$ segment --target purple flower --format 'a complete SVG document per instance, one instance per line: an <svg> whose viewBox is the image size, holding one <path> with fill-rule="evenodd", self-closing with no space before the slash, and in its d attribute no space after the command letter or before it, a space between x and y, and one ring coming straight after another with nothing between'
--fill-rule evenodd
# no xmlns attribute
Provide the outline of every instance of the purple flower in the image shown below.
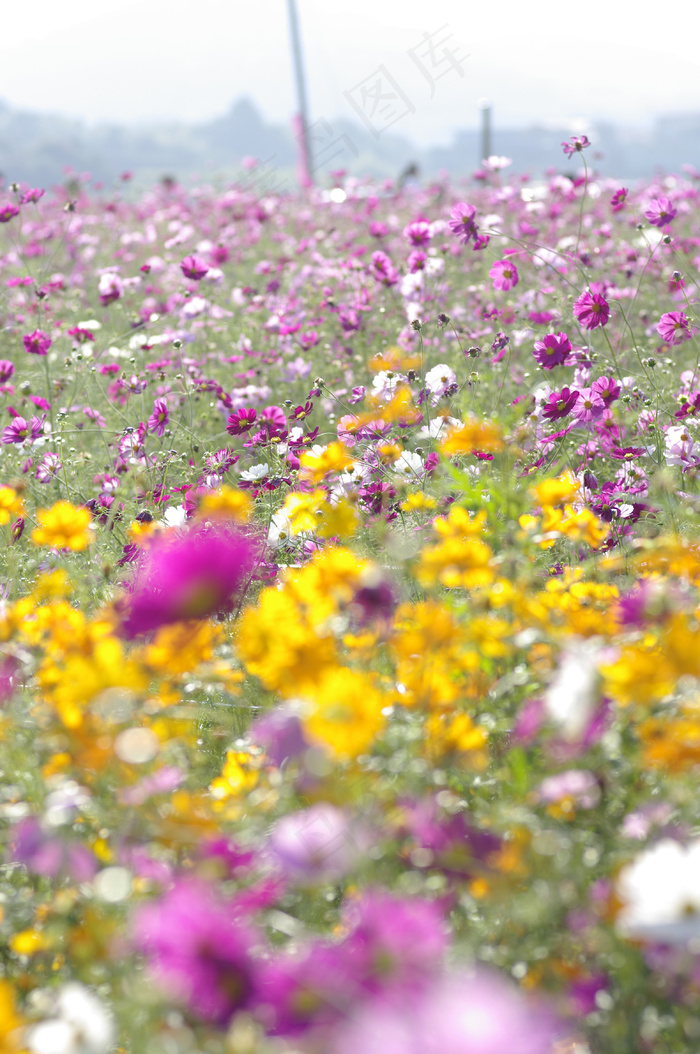
<svg viewBox="0 0 700 1054"><path fill-rule="evenodd" d="M10 425L3 430L2 441L5 444L15 444L20 445L26 441L32 443L42 435L43 431L43 420L35 416L28 422L22 416L18 416L13 419Z"/></svg>
<svg viewBox="0 0 700 1054"><path fill-rule="evenodd" d="M233 904L219 900L213 888L204 882L179 880L158 902L140 908L133 922L134 944L147 958L152 974L200 1019L224 1027L235 1012L249 1006L256 987L256 964L250 952L259 939L249 923L239 917Z"/></svg>
<svg viewBox="0 0 700 1054"><path fill-rule="evenodd" d="M376 251L372 254L371 261L371 265L373 277L376 281L389 286L395 285L399 280L399 274L387 254L381 251Z"/></svg>
<svg viewBox="0 0 700 1054"><path fill-rule="evenodd" d="M202 619L230 609L234 597L255 564L256 549L250 539L223 526L197 527L184 534L158 538L144 554L137 569L131 592L124 605L125 609L121 631L127 639L152 631L160 626L183 620Z"/></svg>
<svg viewBox="0 0 700 1054"><path fill-rule="evenodd" d="M36 203L45 195L45 190L41 188L32 188L22 194L19 200L19 204L22 205L30 203Z"/></svg>
<svg viewBox="0 0 700 1054"><path fill-rule="evenodd" d="M286 760L298 757L306 752L310 746L304 735L303 727L298 715L289 707L279 706L262 715L253 722L250 729L251 741L262 749L269 760L275 767L281 767Z"/></svg>
<svg viewBox="0 0 700 1054"><path fill-rule="evenodd" d="M591 386L591 390L601 396L605 403L606 407L619 398L621 391L621 387L613 377L603 376L594 381Z"/></svg>
<svg viewBox="0 0 700 1054"><path fill-rule="evenodd" d="M195 281L199 281L207 275L210 268L206 261L201 257L195 254L186 256L181 262L180 267L182 272L185 277Z"/></svg>
<svg viewBox="0 0 700 1054"><path fill-rule="evenodd" d="M625 207L628 190L627 188L619 188L613 195L610 202L613 212L619 212Z"/></svg>
<svg viewBox="0 0 700 1054"><path fill-rule="evenodd" d="M429 244L431 237L431 231L429 222L422 221L415 221L404 228L403 234L410 242L414 248L420 248Z"/></svg>
<svg viewBox="0 0 700 1054"><path fill-rule="evenodd" d="M674 207L669 198L662 196L652 200L644 215L651 225L659 228L663 228L669 224L677 215L677 211Z"/></svg>
<svg viewBox="0 0 700 1054"><path fill-rule="evenodd" d="M75 841L54 832L45 831L39 820L33 817L20 821L14 828L11 835L11 849L12 859L23 864L34 874L54 878L60 875L68 875L78 882L86 882L92 879L98 870L98 863L92 852Z"/></svg>
<svg viewBox="0 0 700 1054"><path fill-rule="evenodd" d="M478 235L478 227L474 220L476 214L476 210L475 206L465 203L459 203L451 211L448 226L449 230L458 237L462 244L466 244Z"/></svg>
<svg viewBox="0 0 700 1054"><path fill-rule="evenodd" d="M606 404L601 395L592 388L581 389L578 394L578 399L574 411L574 416L579 423L586 423L597 420L602 417L605 411Z"/></svg>
<svg viewBox="0 0 700 1054"><path fill-rule="evenodd" d="M329 881L339 878L349 871L358 854L357 846L347 818L343 812L332 805L322 802L308 809L287 815L276 823L271 834L269 845L273 857L291 879L303 882Z"/></svg>
<svg viewBox="0 0 700 1054"><path fill-rule="evenodd" d="M42 356L46 355L52 345L52 341L47 333L38 329L24 336L23 341L24 347L26 352Z"/></svg>
<svg viewBox="0 0 700 1054"><path fill-rule="evenodd" d="M11 203L6 203L0 206L0 223L6 223L19 214L19 208Z"/></svg>
<svg viewBox="0 0 700 1054"><path fill-rule="evenodd" d="M409 254L407 263L411 273L414 274L424 270L426 262L428 259L427 254L421 250L414 250Z"/></svg>
<svg viewBox="0 0 700 1054"><path fill-rule="evenodd" d="M63 466L58 454L51 452L47 452L43 457L41 462L36 470L35 477L39 483L47 483L56 478Z"/></svg>
<svg viewBox="0 0 700 1054"><path fill-rule="evenodd" d="M0 360L0 383L4 383L10 380L14 373L15 367L11 361L7 360Z"/></svg>
<svg viewBox="0 0 700 1054"><path fill-rule="evenodd" d="M689 318L683 312L677 311L663 313L657 326L657 331L665 343L672 345L679 345L692 338L693 332Z"/></svg>
<svg viewBox="0 0 700 1054"><path fill-rule="evenodd" d="M104 306L119 299L123 295L124 289L124 283L120 277L115 272L108 272L101 275L98 286L98 290L101 304Z"/></svg>
<svg viewBox="0 0 700 1054"><path fill-rule="evenodd" d="M563 153L569 157L576 153L580 153L585 149L590 146L590 142L585 134L580 136L574 136L570 137L569 141L562 142Z"/></svg>
<svg viewBox="0 0 700 1054"><path fill-rule="evenodd" d="M236 436L247 432L253 427L257 417L257 411L253 408L242 408L233 412L229 417L227 421L226 430L229 434Z"/></svg>
<svg viewBox="0 0 700 1054"><path fill-rule="evenodd" d="M339 1032L332 1049L332 1054L425 1054L539 1054L554 1049L554 1041L561 1032L551 1012L543 1006L527 1000L523 994L498 974L480 970L475 973L465 970L443 977L424 991L399 998L385 998L368 1002Z"/></svg>
<svg viewBox="0 0 700 1054"><path fill-rule="evenodd" d="M535 342L533 354L537 362L545 369L550 369L557 365L565 363L572 349L572 345L567 335L562 332L555 334L550 334Z"/></svg>
<svg viewBox="0 0 700 1054"><path fill-rule="evenodd" d="M162 437L169 422L169 415L167 403L165 399L159 398L154 401L154 406L153 411L147 422L147 427L150 432L154 432L158 437Z"/></svg>
<svg viewBox="0 0 700 1054"><path fill-rule="evenodd" d="M574 302L573 309L574 316L585 329L590 330L607 325L610 315L610 307L602 294L586 291Z"/></svg>
<svg viewBox="0 0 700 1054"><path fill-rule="evenodd" d="M510 260L501 260L495 262L489 271L489 275L492 280L494 289L503 291L507 291L516 286L519 279L517 268Z"/></svg>

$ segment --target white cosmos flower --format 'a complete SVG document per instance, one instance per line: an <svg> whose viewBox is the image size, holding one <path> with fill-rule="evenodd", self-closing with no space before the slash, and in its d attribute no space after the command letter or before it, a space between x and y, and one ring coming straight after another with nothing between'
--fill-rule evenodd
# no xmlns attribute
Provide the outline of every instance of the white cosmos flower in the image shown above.
<svg viewBox="0 0 700 1054"><path fill-rule="evenodd" d="M112 1016L101 1001L82 984L72 982L63 986L58 993L53 1017L43 1021L29 1029L27 1035L27 1046L31 1054L106 1054L115 1041L115 1030Z"/></svg>
<svg viewBox="0 0 700 1054"><path fill-rule="evenodd" d="M269 467L268 463L258 463L241 472L240 475L242 480L250 482L255 482L269 475Z"/></svg>
<svg viewBox="0 0 700 1054"><path fill-rule="evenodd" d="M669 944L682 944L694 937L700 936L700 839L685 846L671 839L664 839L640 854L620 872L617 882L617 893L624 906L616 921L617 928L624 936Z"/></svg>

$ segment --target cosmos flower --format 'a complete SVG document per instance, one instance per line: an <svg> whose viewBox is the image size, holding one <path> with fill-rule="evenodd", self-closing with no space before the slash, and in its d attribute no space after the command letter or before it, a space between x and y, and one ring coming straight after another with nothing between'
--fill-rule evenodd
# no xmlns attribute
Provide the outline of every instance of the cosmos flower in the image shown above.
<svg viewBox="0 0 700 1054"><path fill-rule="evenodd" d="M230 609L232 601L255 562L255 547L249 538L222 525L210 527L196 526L188 532L156 539L144 553L127 599L121 629L124 636L130 638L149 632L163 625L183 620L202 619Z"/></svg>
<svg viewBox="0 0 700 1054"><path fill-rule="evenodd" d="M573 309L574 316L585 329L590 330L607 325L610 315L610 307L602 294L586 291L574 302Z"/></svg>

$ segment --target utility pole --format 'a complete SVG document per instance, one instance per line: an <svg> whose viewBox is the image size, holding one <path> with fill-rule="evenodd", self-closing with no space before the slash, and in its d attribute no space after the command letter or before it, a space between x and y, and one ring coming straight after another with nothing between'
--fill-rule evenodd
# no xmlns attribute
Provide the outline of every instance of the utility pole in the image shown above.
<svg viewBox="0 0 700 1054"><path fill-rule="evenodd" d="M479 159L479 165L490 157L492 153L491 140L491 104L489 99L485 98L480 98L477 105L481 111L482 118L481 121L481 155Z"/></svg>
<svg viewBox="0 0 700 1054"><path fill-rule="evenodd" d="M308 111L301 43L298 16L296 6L296 0L288 0L288 9L298 107L298 114L295 119L296 136L299 147L299 178L302 186L313 186L313 164L310 145Z"/></svg>

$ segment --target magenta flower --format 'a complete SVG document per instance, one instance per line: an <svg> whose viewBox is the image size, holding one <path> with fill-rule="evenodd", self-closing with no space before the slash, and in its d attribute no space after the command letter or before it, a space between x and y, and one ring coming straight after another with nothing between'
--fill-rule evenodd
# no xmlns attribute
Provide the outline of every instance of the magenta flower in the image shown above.
<svg viewBox="0 0 700 1054"><path fill-rule="evenodd" d="M119 299L123 295L124 289L124 284L121 278L115 272L109 272L101 275L98 285L98 290L101 304L104 306Z"/></svg>
<svg viewBox="0 0 700 1054"><path fill-rule="evenodd" d="M607 325L610 315L610 307L602 294L586 291L574 302L573 307L574 316L585 329L590 330Z"/></svg>
<svg viewBox="0 0 700 1054"><path fill-rule="evenodd" d="M135 945L147 958L151 973L199 1018L224 1027L235 1012L249 1006L256 986L255 974L256 964L250 952L260 939L248 922L240 917L233 904L221 901L207 882L179 880L158 902L141 907L136 915L133 926Z"/></svg>
<svg viewBox="0 0 700 1054"><path fill-rule="evenodd" d="M203 258L195 254L186 257L181 261L180 266L182 272L185 277L195 281L199 281L207 275L209 271L209 266Z"/></svg>
<svg viewBox="0 0 700 1054"><path fill-rule="evenodd" d="M658 198L653 199L644 214L646 218L652 226L662 228L669 224L677 215L677 211L674 207L669 198L663 196Z"/></svg>
<svg viewBox="0 0 700 1054"><path fill-rule="evenodd" d="M293 881L302 883L337 880L349 871L358 859L358 848L353 838L349 821L343 812L331 804L320 802L308 809L286 815L275 824L270 838L269 847L275 861Z"/></svg>
<svg viewBox="0 0 700 1054"><path fill-rule="evenodd" d="M601 396L605 403L606 407L619 398L621 391L621 387L613 377L603 376L594 381L591 386L591 390Z"/></svg>
<svg viewBox="0 0 700 1054"><path fill-rule="evenodd" d="M549 334L542 339L535 342L533 355L538 363L545 369L550 369L557 365L565 363L572 349L572 345L567 335L562 332L555 334Z"/></svg>
<svg viewBox="0 0 700 1054"><path fill-rule="evenodd" d="M605 411L606 405L605 401L599 393L592 388L581 389L578 394L578 399L574 411L574 416L579 423L586 423L597 420L602 417Z"/></svg>
<svg viewBox="0 0 700 1054"><path fill-rule="evenodd" d="M52 345L52 341L47 333L38 329L24 336L23 341L24 347L26 352L42 356L47 354Z"/></svg>
<svg viewBox="0 0 700 1054"><path fill-rule="evenodd" d="M2 439L3 444L13 444L20 445L26 441L31 444L43 434L43 420L35 416L28 422L22 416L18 416L3 430Z"/></svg>
<svg viewBox="0 0 700 1054"><path fill-rule="evenodd" d="M4 383L10 380L14 373L15 367L11 361L7 360L0 360L0 383Z"/></svg>
<svg viewBox="0 0 700 1054"><path fill-rule="evenodd" d="M230 434L235 436L248 432L254 425L258 414L254 408L242 408L233 412L228 418L226 427L226 431Z"/></svg>
<svg viewBox="0 0 700 1054"><path fill-rule="evenodd" d="M376 251L372 254L371 261L372 273L375 280L389 286L397 284L399 280L399 274L387 254L381 251Z"/></svg>
<svg viewBox="0 0 700 1054"><path fill-rule="evenodd" d="M426 262L428 258L426 253L419 249L411 251L408 257L408 266L411 273L415 273L424 270Z"/></svg>
<svg viewBox="0 0 700 1054"><path fill-rule="evenodd" d="M625 207L628 190L627 188L619 188L613 195L610 202L613 212L619 212Z"/></svg>
<svg viewBox="0 0 700 1054"><path fill-rule="evenodd" d="M657 326L657 331L665 343L672 345L679 345L686 341L691 339L693 335L689 318L683 312L677 311L673 311L662 315Z"/></svg>
<svg viewBox="0 0 700 1054"><path fill-rule="evenodd" d="M19 214L19 208L11 203L0 205L0 223L6 223Z"/></svg>
<svg viewBox="0 0 700 1054"><path fill-rule="evenodd" d="M19 202L20 205L31 203L36 203L45 195L45 190L41 188L32 188L21 195Z"/></svg>
<svg viewBox="0 0 700 1054"><path fill-rule="evenodd" d="M73 337L77 343L94 342L95 338L94 334L89 330L75 326L67 330L67 335Z"/></svg>
<svg viewBox="0 0 700 1054"><path fill-rule="evenodd" d="M75 840L59 834L56 829L45 830L38 819L32 817L19 821L11 832L11 859L23 864L32 873L51 878L68 874L75 882L89 882L95 875L98 869L98 863L92 852Z"/></svg>
<svg viewBox="0 0 700 1054"><path fill-rule="evenodd" d="M129 639L156 629L160 626L183 620L201 619L230 610L234 598L255 564L256 550L250 539L225 527L198 527L173 537L169 534L157 539L144 554L137 568L130 595L124 604L122 634Z"/></svg>
<svg viewBox="0 0 700 1054"><path fill-rule="evenodd" d="M165 399L159 398L154 401L153 411L148 419L147 424L148 430L155 433L158 437L162 437L169 422L169 413L167 403Z"/></svg>
<svg viewBox="0 0 700 1054"><path fill-rule="evenodd" d="M403 232L404 236L408 239L413 247L418 248L428 245L431 239L431 235L430 224L425 221L415 221L406 227Z"/></svg>
<svg viewBox="0 0 700 1054"><path fill-rule="evenodd" d="M463 244L467 244L472 238L476 238L478 234L478 227L474 220L476 214L476 210L475 206L465 203L459 203L452 209L448 226L449 230L458 237Z"/></svg>
<svg viewBox="0 0 700 1054"><path fill-rule="evenodd" d="M331 1049L332 1054L480 1054L540 1054L554 1050L555 1040L561 1036L561 1028L547 1007L527 1000L524 994L498 974L481 970L477 972L463 970L437 979L426 989L400 997L369 1000L340 1030Z"/></svg>
<svg viewBox="0 0 700 1054"><path fill-rule="evenodd" d="M576 153L580 153L585 149L590 146L590 142L585 134L580 136L574 136L570 137L569 141L562 142L563 153L569 157Z"/></svg>
<svg viewBox="0 0 700 1054"><path fill-rule="evenodd" d="M495 262L488 273L492 280L494 289L503 291L507 291L516 286L519 279L517 268L510 260L501 260Z"/></svg>

